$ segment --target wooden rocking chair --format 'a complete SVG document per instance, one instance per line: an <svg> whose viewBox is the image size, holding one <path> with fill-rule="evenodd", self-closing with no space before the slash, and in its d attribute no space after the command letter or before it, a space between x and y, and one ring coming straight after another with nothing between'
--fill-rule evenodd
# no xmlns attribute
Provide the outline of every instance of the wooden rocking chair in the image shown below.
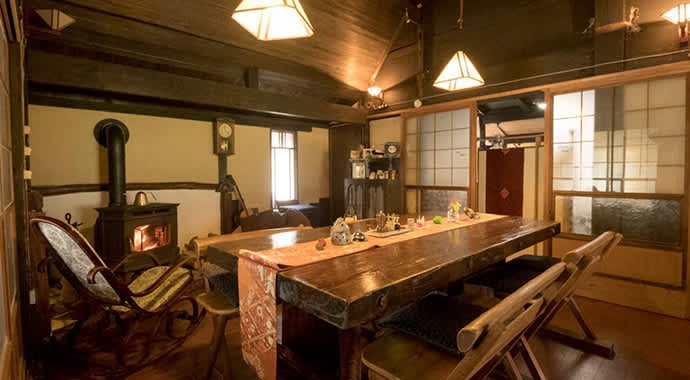
<svg viewBox="0 0 690 380"><path fill-rule="evenodd" d="M88 306L77 317L77 321L68 334L68 343L71 349L78 333L88 319L100 316L98 323L109 322L113 317L121 331L121 341L116 344L116 354L118 362L126 368L138 368L169 353L180 344L193 332L203 316L194 297L182 296L184 288L193 281L192 272L182 266L195 262L195 259L190 257L183 259L174 266L161 266L154 256L146 253L129 255L124 261L111 268L106 265L88 242L78 230L59 220L47 217L32 218L30 222L33 231L43 244L52 248L50 259L56 266L60 272L83 299ZM172 341L168 348L150 357L149 344L145 344L146 350L132 362L126 363L125 354L129 354L126 359L131 359L133 353L128 351L128 344L134 336L139 337L143 334L136 334L138 325L144 320L150 321L153 317L154 327L144 334L150 343L156 338L162 324L165 324L165 332ZM115 273L131 257L141 255L148 257L156 266L147 269L127 285ZM175 328L181 320L186 326L180 331ZM179 309L188 305L191 309Z"/></svg>

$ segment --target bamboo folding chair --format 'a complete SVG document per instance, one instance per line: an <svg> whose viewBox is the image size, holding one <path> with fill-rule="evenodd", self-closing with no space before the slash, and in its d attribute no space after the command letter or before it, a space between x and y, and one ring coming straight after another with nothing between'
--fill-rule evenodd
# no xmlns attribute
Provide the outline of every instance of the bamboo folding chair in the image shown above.
<svg viewBox="0 0 690 380"><path fill-rule="evenodd" d="M511 295L489 307L481 308L476 301L460 296L453 297L434 292L418 302L408 306L381 321L381 325L399 330L375 341L363 350L362 359L371 380L439 379L460 380L486 378L501 362L510 376L518 379L522 377L515 364L516 355L520 354L530 367L540 369L529 348L525 335L529 328L543 313L560 287L556 282L569 276L565 263L558 263L534 278Z"/></svg>
<svg viewBox="0 0 690 380"><path fill-rule="evenodd" d="M594 331L590 328L573 296L577 288L589 279L599 264L609 255L622 239L623 235L609 231L601 234L597 238L566 254L562 261L572 266L570 275L562 284L557 296L553 300L551 304L546 306L547 310L531 328L525 337L529 338L538 332L553 339L578 349L596 354L612 360L615 355L613 345L599 340ZM537 276L549 267L561 261L550 257L526 255L511 261L494 265L464 281L463 291L474 293L492 294L499 297L503 297L511 293L521 285L530 279ZM584 338L577 336L571 332L553 327L549 328L545 327L562 307L567 305L584 334Z"/></svg>

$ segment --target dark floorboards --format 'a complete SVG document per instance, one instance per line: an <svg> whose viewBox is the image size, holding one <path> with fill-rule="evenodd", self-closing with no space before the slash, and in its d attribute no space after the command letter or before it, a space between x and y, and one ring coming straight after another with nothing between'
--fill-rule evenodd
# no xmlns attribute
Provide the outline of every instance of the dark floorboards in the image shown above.
<svg viewBox="0 0 690 380"><path fill-rule="evenodd" d="M579 303L588 321L600 338L614 343L616 352L615 360L608 360L594 355L586 354L541 337L534 338L530 343L548 378L554 380L590 380L594 379L637 380L671 380L690 379L690 320L683 320L591 300L579 298ZM199 379L207 365L212 326L208 317L193 335L180 347L164 358L128 376L127 380L155 380L162 379L178 380ZM214 378L243 380L256 379L251 369L244 364L241 356L238 320L230 321L226 331L230 348L218 359L232 366L232 378L227 367L224 378L218 372ZM574 330L577 324L567 310L562 310L553 322L557 326ZM279 378L283 380L294 380L302 378L281 367ZM48 378L82 378L72 372L71 376L48 376Z"/></svg>

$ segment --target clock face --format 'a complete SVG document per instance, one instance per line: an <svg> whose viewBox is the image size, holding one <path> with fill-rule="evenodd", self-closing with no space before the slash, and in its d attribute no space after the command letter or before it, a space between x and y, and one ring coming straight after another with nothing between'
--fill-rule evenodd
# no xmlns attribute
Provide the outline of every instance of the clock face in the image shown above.
<svg viewBox="0 0 690 380"><path fill-rule="evenodd" d="M225 123L222 123L218 128L218 132L221 138L229 138L232 134L232 128L229 124Z"/></svg>
<svg viewBox="0 0 690 380"><path fill-rule="evenodd" d="M388 152L391 154L395 154L397 151L397 146L393 145L389 145L388 148Z"/></svg>

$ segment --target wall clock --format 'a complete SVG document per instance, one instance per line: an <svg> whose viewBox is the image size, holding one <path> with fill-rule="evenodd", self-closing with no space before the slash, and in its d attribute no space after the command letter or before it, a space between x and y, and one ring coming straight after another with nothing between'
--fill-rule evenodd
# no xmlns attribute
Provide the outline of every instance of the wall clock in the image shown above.
<svg viewBox="0 0 690 380"><path fill-rule="evenodd" d="M235 136L235 124L233 120L220 118L214 122L214 153L218 155L231 155L235 154L235 148L234 144Z"/></svg>
<svg viewBox="0 0 690 380"><path fill-rule="evenodd" d="M387 157L393 157L395 158L400 157L400 143L396 142L386 142L384 146L384 156Z"/></svg>

